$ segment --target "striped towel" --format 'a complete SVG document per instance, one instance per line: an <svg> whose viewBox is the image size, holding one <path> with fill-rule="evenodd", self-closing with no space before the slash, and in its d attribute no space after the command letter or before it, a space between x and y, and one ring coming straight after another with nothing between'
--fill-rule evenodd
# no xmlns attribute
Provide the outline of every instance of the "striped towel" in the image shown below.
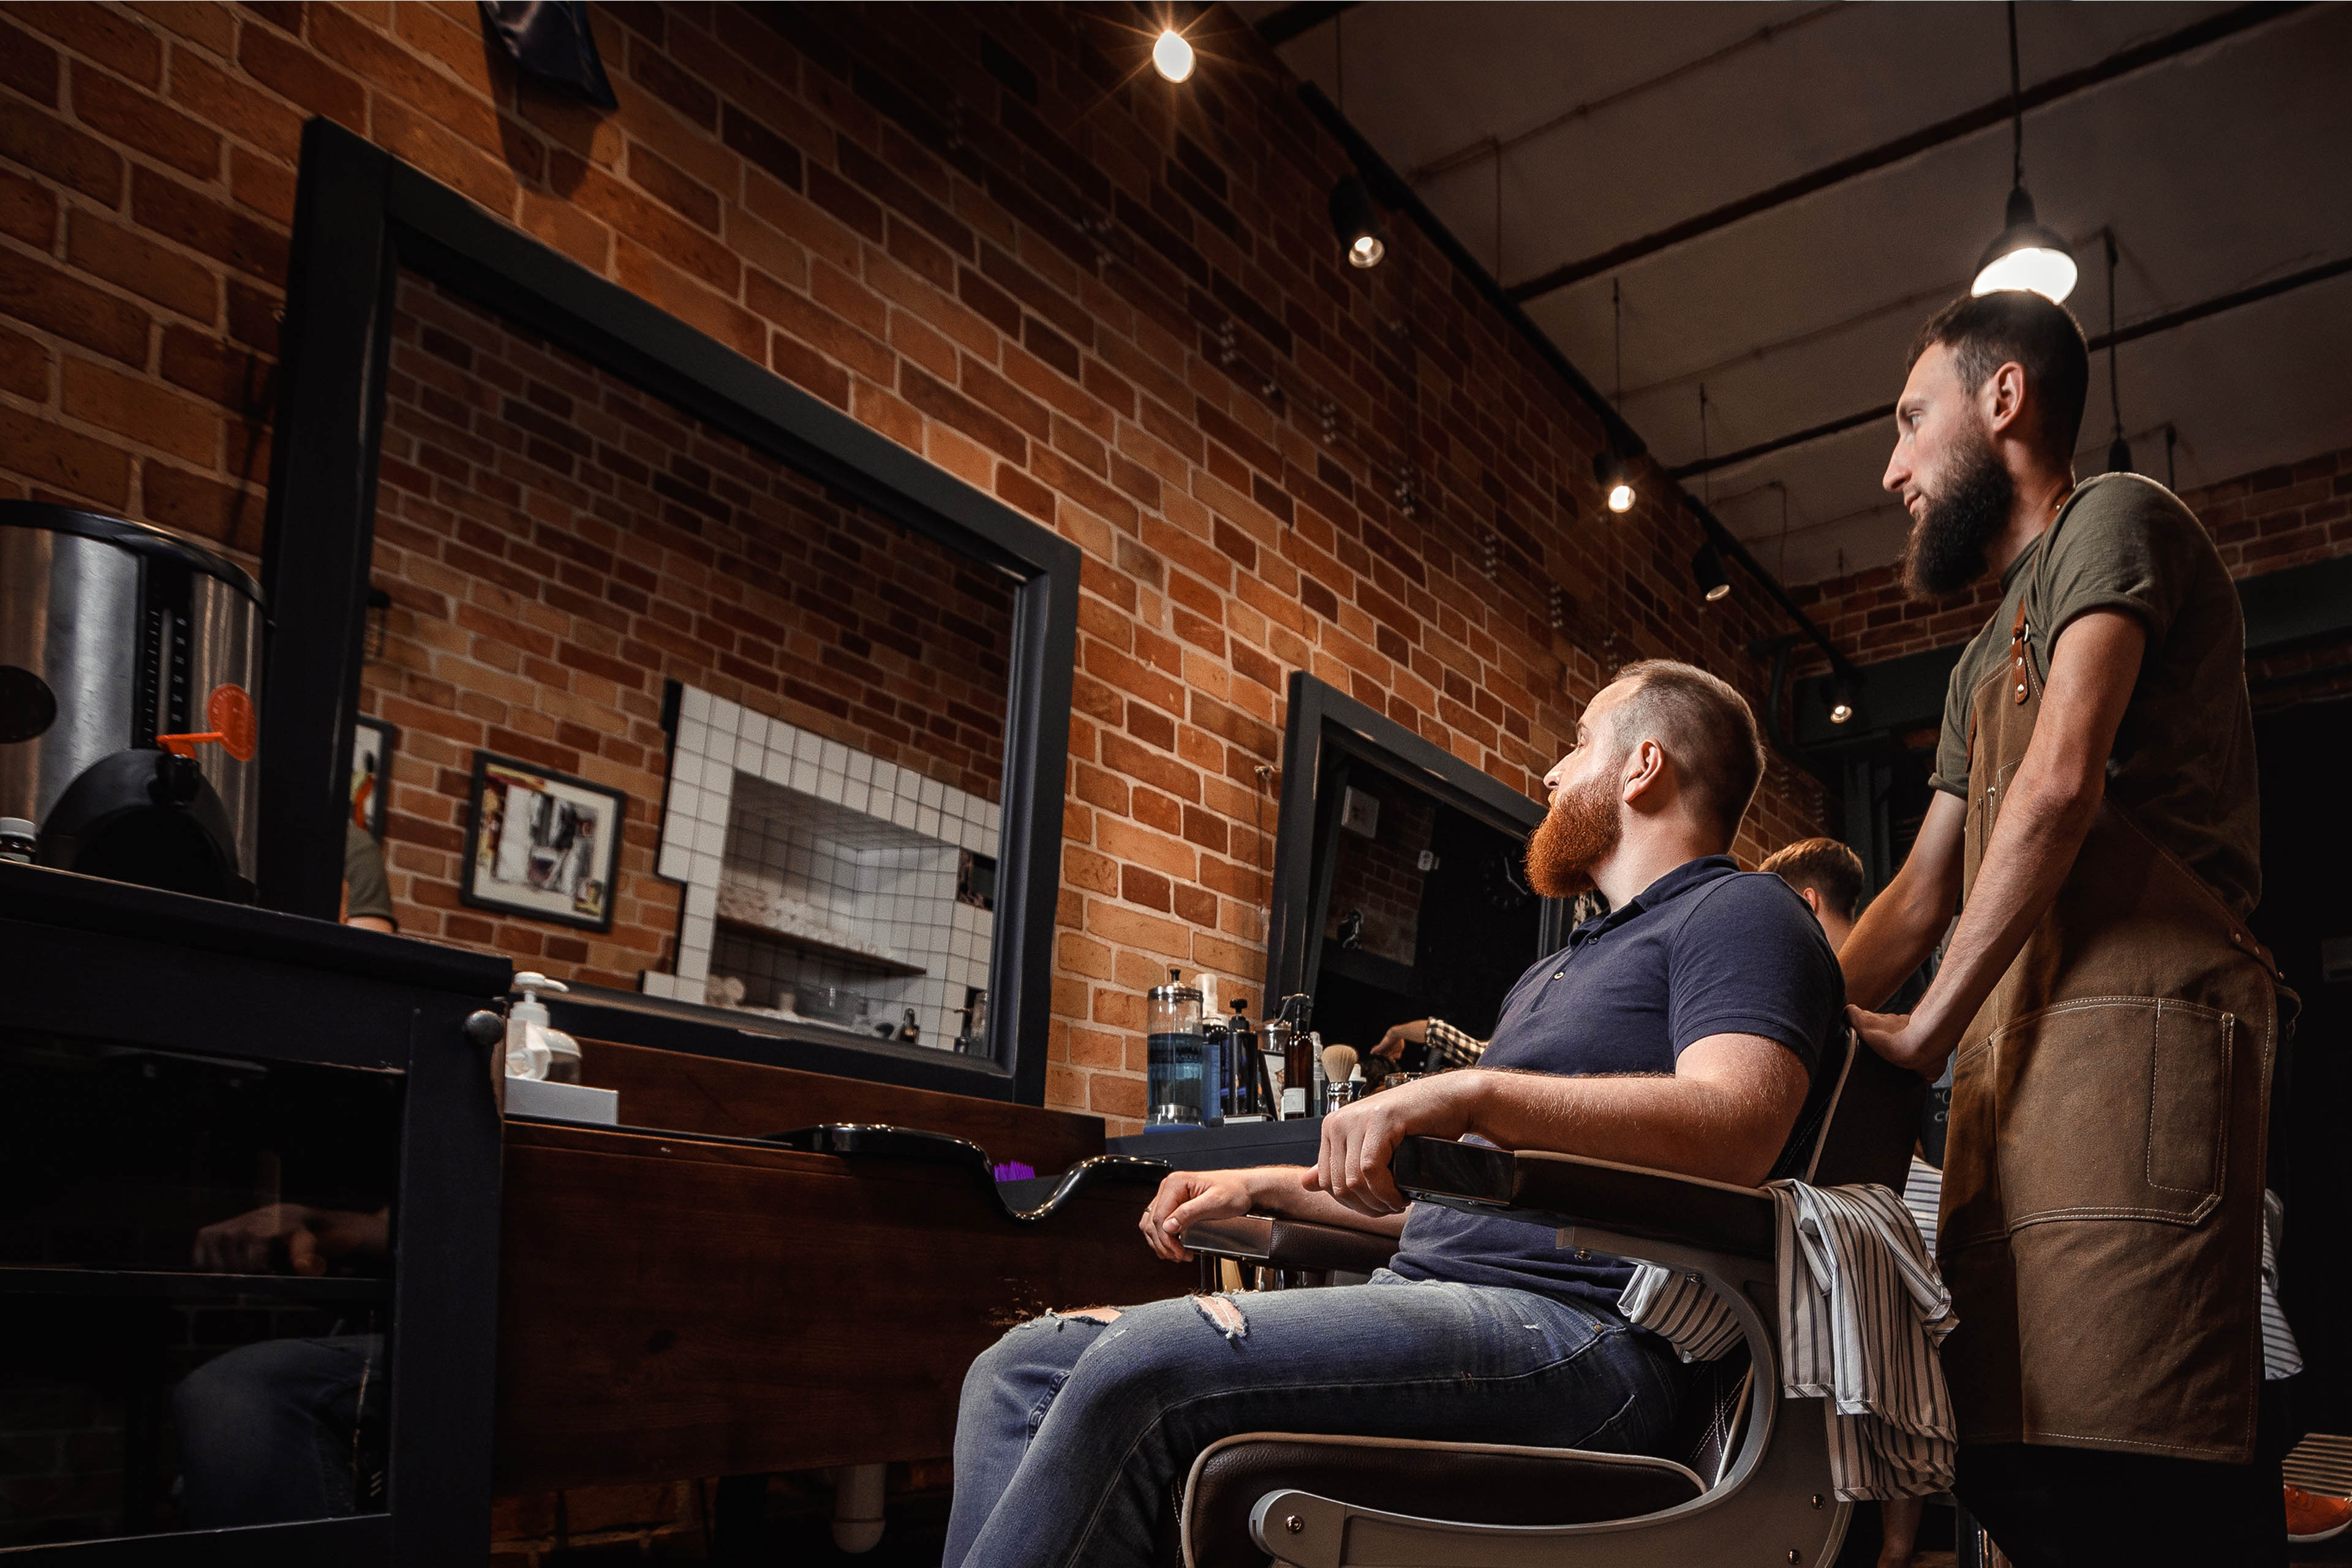
<svg viewBox="0 0 2352 1568"><path fill-rule="evenodd" d="M1863 1185L1822 1189L1785 1181L1769 1185L1779 1211L1778 1281L1783 1390L1788 1396L1824 1398L1833 1488L1844 1500L1927 1495L1949 1488L1957 1455L1954 1418L1937 1350L1957 1322L1948 1293L1905 1203L1884 1186ZM1685 1361L1714 1360L1739 1342L1737 1321L1699 1277L1640 1263L1618 1303L1626 1320L1666 1337Z"/></svg>

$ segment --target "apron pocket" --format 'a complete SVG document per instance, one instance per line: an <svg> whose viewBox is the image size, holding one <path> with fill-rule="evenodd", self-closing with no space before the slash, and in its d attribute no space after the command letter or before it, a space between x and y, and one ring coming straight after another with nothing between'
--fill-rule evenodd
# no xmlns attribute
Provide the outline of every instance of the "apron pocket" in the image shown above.
<svg viewBox="0 0 2352 1568"><path fill-rule="evenodd" d="M2009 1227L2053 1219L2130 1218L2196 1225L2217 1205L2223 1183L2235 1016L2210 1007L2167 998L2116 997L2062 1003L2023 1016L1992 1037L1998 1185Z"/></svg>

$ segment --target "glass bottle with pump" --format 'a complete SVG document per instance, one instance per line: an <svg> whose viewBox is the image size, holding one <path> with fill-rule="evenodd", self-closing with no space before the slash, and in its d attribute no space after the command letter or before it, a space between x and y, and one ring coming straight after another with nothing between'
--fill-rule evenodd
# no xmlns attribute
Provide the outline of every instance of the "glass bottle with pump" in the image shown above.
<svg viewBox="0 0 2352 1568"><path fill-rule="evenodd" d="M1202 1120L1203 1061L1201 990L1182 984L1180 971L1171 968L1168 984L1150 988L1147 994L1147 1126L1198 1125Z"/></svg>

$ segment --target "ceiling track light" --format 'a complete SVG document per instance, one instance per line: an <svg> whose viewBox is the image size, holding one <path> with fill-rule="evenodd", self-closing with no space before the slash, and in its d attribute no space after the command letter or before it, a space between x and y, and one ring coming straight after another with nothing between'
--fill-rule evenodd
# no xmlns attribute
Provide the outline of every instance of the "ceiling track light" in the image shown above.
<svg viewBox="0 0 2352 1568"><path fill-rule="evenodd" d="M1856 683L1852 678L1843 675L1833 676L1829 685L1827 709L1830 721L1836 725L1844 725L1853 719L1855 712Z"/></svg>
<svg viewBox="0 0 2352 1568"><path fill-rule="evenodd" d="M1348 262L1357 268L1367 269L1378 265L1385 255L1387 245L1378 206L1361 175L1352 173L1343 177L1332 189L1328 205L1329 220L1346 252Z"/></svg>
<svg viewBox="0 0 2352 1568"><path fill-rule="evenodd" d="M1702 592L1705 602L1712 604L1727 597L1732 590L1731 582L1716 542L1709 538L1702 542L1692 558L1691 568L1695 581Z"/></svg>
<svg viewBox="0 0 2352 1568"><path fill-rule="evenodd" d="M1171 26L1163 29L1155 39L1151 51L1151 61L1155 69L1169 82L1181 84L1192 76L1196 63L1195 51L1181 32Z"/></svg>
<svg viewBox="0 0 2352 1568"><path fill-rule="evenodd" d="M2013 183L2007 201L2003 230L1984 251L1970 291L1977 297L2000 290L2021 289L2040 293L2056 302L2063 302L2074 289L2079 272L2063 237L2040 222L2023 181L2021 85L2019 63L2015 0L2010 0L2008 17L2012 95Z"/></svg>
<svg viewBox="0 0 2352 1568"><path fill-rule="evenodd" d="M1596 455L1593 464L1595 477L1603 492L1605 505L1610 511L1622 514L1631 510L1636 500L1627 461L1612 447Z"/></svg>

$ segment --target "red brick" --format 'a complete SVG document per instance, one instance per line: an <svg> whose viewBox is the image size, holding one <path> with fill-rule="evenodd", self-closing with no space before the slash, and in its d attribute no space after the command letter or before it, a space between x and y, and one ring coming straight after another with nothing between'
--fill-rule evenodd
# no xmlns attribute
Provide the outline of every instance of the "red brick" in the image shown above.
<svg viewBox="0 0 2352 1568"><path fill-rule="evenodd" d="M205 324L216 321L220 314L219 278L204 265L79 208L68 215L68 254L70 264Z"/></svg>
<svg viewBox="0 0 2352 1568"><path fill-rule="evenodd" d="M252 78L314 114L327 116L356 132L365 132L366 90L346 72L325 63L316 52L270 28L247 26L243 31L238 61Z"/></svg>
<svg viewBox="0 0 2352 1568"><path fill-rule="evenodd" d="M286 276L289 244L285 235L252 217L145 168L132 170L132 216L140 226L257 278L278 281Z"/></svg>
<svg viewBox="0 0 2352 1568"><path fill-rule="evenodd" d="M0 326L0 389L37 402L48 395L48 353L39 342Z"/></svg>
<svg viewBox="0 0 2352 1568"><path fill-rule="evenodd" d="M0 85L16 91L45 107L53 108L58 105L61 69L58 51L5 22L0 20Z"/></svg>
<svg viewBox="0 0 2352 1568"><path fill-rule="evenodd" d="M130 458L112 444L85 436L5 405L0 405L0 469L23 474L38 483L120 510L128 500Z"/></svg>
<svg viewBox="0 0 2352 1568"><path fill-rule="evenodd" d="M100 426L128 439L166 450L190 462L209 465L217 459L219 416L176 393L142 376L127 375L88 360L68 356L64 364L62 407L69 416Z"/></svg>
<svg viewBox="0 0 2352 1568"><path fill-rule="evenodd" d="M221 137L188 116L168 107L151 94L77 61L71 73L75 116L89 129L200 179L213 180L220 174Z"/></svg>
<svg viewBox="0 0 2352 1568"><path fill-rule="evenodd" d="M139 307L76 279L47 262L0 248L0 312L128 363L144 364L150 319Z"/></svg>
<svg viewBox="0 0 2352 1568"><path fill-rule="evenodd" d="M0 169L0 232L47 252L54 242L58 205L55 195L34 180Z"/></svg>
<svg viewBox="0 0 2352 1568"><path fill-rule="evenodd" d="M143 86L153 88L160 82L163 47L152 32L133 17L100 5L18 3L6 7L16 20L49 36L70 49Z"/></svg>
<svg viewBox="0 0 2352 1568"><path fill-rule="evenodd" d="M264 92L218 68L215 64L185 48L174 48L172 68L172 99L184 109L235 137L289 162L298 157L302 116Z"/></svg>
<svg viewBox="0 0 2352 1568"><path fill-rule="evenodd" d="M0 157L47 176L110 207L121 200L123 160L113 149L38 107L0 97Z"/></svg>
<svg viewBox="0 0 2352 1568"><path fill-rule="evenodd" d="M194 533L233 548L250 551L259 548L262 502L258 495L201 475L152 461L144 466L142 479L145 515L152 521Z"/></svg>

